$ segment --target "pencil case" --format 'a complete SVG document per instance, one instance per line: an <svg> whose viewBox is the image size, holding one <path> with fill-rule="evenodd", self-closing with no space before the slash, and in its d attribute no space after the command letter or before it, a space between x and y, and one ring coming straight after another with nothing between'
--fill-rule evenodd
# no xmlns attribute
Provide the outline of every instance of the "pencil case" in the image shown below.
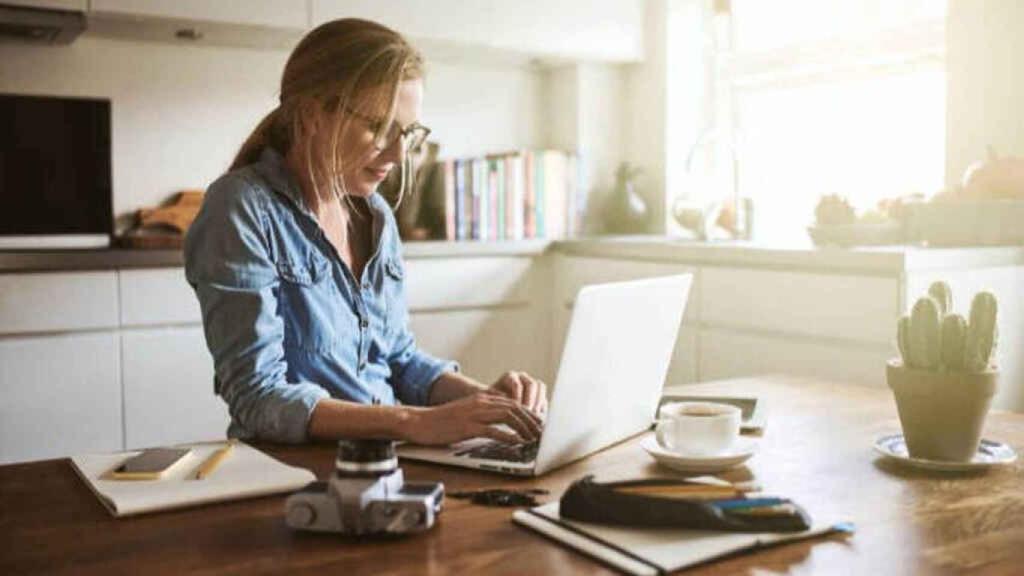
<svg viewBox="0 0 1024 576"><path fill-rule="evenodd" d="M560 500L559 514L562 518L584 522L644 528L679 528L699 530L741 532L799 532L810 528L811 520L804 508L789 500L771 500L785 506L759 506L763 499L730 498L721 500L706 500L659 496L635 493L639 487L661 488L677 486L694 486L694 484L675 480L651 479L610 483L596 483L591 475L572 483Z"/></svg>

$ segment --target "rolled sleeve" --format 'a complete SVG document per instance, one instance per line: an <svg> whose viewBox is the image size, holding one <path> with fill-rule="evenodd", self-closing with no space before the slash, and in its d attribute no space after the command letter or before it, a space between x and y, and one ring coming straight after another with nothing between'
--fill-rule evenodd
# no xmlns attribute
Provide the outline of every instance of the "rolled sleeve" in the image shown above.
<svg viewBox="0 0 1024 576"><path fill-rule="evenodd" d="M432 385L444 372L458 372L460 368L457 362L437 358L417 348L411 332L405 328L395 352L389 362L393 373L392 385L399 400L406 404L427 406Z"/></svg>
<svg viewBox="0 0 1024 576"><path fill-rule="evenodd" d="M309 419L317 402L330 394L317 384L306 382L288 382L283 346L284 324L277 311L278 274L269 253L258 190L242 177L229 175L215 182L207 192L202 209L190 228L185 243L186 278L195 291L200 304L207 346L213 358L218 393L228 405L232 420L231 435L258 438L277 442L298 443L306 440Z"/></svg>

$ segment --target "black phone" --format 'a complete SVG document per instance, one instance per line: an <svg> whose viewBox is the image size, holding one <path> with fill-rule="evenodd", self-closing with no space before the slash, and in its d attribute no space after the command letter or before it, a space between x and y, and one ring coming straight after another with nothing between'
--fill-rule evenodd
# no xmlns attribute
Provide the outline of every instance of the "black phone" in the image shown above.
<svg viewBox="0 0 1024 576"><path fill-rule="evenodd" d="M157 479L181 461L185 456L191 452L191 448L151 448L143 451L136 455L131 457L114 470L111 475L115 478L126 479Z"/></svg>

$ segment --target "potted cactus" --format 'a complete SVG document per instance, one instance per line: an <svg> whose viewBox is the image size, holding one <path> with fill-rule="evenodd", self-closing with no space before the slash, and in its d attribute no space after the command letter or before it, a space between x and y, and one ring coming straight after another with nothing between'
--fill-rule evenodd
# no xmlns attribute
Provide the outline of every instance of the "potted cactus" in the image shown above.
<svg viewBox="0 0 1024 576"><path fill-rule="evenodd" d="M890 361L887 367L887 380L894 393L908 451L912 457L932 460L966 462L971 460L977 451L982 426L997 386L998 372L993 363L997 337L996 316L998 303L990 292L980 292L973 297L969 320L953 312L950 288L944 281L932 284L927 295L917 300L910 315L900 318L897 329L897 341L901 358Z"/></svg>

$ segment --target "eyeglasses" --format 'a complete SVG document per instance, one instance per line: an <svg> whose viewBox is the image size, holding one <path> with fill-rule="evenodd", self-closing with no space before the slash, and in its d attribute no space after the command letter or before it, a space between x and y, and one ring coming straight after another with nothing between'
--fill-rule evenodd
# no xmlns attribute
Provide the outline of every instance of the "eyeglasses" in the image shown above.
<svg viewBox="0 0 1024 576"><path fill-rule="evenodd" d="M414 122L403 128L393 121L385 130L381 120L348 108L348 113L366 123L368 128L374 133L374 146L380 150L384 150L390 147L401 138L405 152L417 152L426 140L430 133L430 129L418 122Z"/></svg>

